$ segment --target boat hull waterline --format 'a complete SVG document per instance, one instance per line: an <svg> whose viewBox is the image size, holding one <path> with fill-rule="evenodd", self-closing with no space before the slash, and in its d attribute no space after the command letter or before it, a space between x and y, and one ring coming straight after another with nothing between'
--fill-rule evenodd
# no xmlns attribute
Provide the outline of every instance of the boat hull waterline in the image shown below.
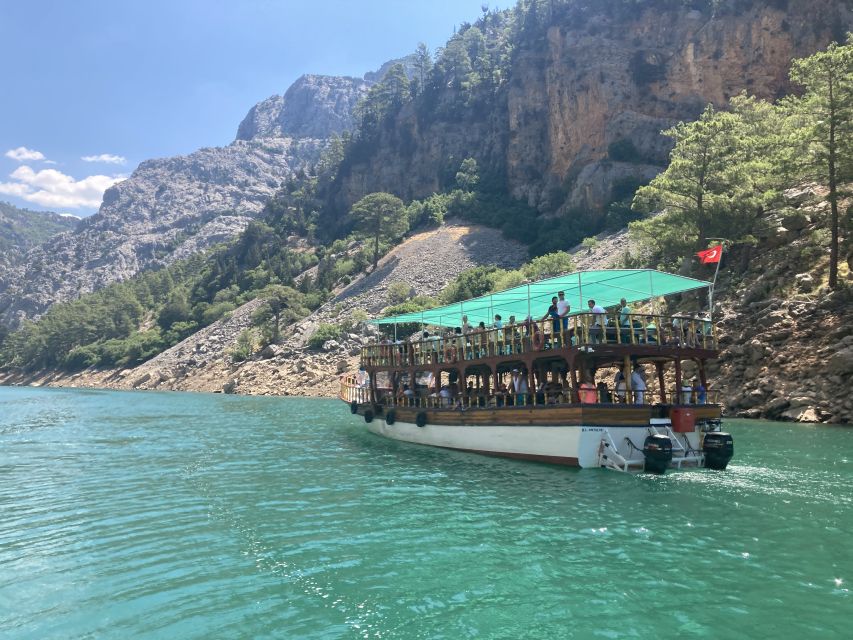
<svg viewBox="0 0 853 640"><path fill-rule="evenodd" d="M461 425L425 424L422 428L415 423L395 420L390 424L379 415L366 424L367 429L376 435L405 442L474 453L585 468L611 467L613 462L623 470L642 470L644 461L642 448L645 437L654 434L664 434L674 441L674 454L671 466L701 466L703 462L701 451L702 432L674 434L667 423L642 426L530 425Z"/></svg>

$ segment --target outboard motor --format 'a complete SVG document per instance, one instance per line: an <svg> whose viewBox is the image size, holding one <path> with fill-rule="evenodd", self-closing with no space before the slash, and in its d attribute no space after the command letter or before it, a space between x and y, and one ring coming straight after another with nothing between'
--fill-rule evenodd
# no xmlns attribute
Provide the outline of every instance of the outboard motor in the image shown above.
<svg viewBox="0 0 853 640"><path fill-rule="evenodd" d="M672 441L668 436L658 434L646 436L643 447L643 452L645 460L645 471L647 472L660 474L665 473L671 462L673 457L672 448Z"/></svg>
<svg viewBox="0 0 853 640"><path fill-rule="evenodd" d="M704 467L717 470L724 470L733 456L733 438L729 433L719 432L709 432L704 435L703 451L705 460Z"/></svg>

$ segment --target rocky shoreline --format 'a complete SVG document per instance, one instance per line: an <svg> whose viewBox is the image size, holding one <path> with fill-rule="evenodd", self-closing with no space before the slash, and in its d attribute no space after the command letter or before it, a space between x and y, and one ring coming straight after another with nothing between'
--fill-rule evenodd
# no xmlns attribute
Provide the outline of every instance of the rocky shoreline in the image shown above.
<svg viewBox="0 0 853 640"><path fill-rule="evenodd" d="M229 356L240 334L252 325L252 316L263 301L255 300L142 365L129 369L89 370L73 373L51 371L32 373L0 371L0 384L130 390L161 390L336 398L340 374L357 369L360 346L376 339L376 327L352 319L356 311L373 318L388 304L388 286L396 281L408 283L415 294L436 295L459 271L477 264L491 264L498 255L504 267L519 266L526 258L523 246L503 238L497 230L458 224L451 224L410 237L381 260L377 270L340 289L332 299L308 317L288 328L281 344L267 346L242 363ZM853 421L853 396L844 393L853 374L853 329L844 314L849 307L843 292L833 293L821 285L824 267L819 262L810 272L795 273L794 260L779 262L766 253L758 257L736 285L731 276L721 279L720 357L708 370L711 387L722 391L727 416L788 421L846 424ZM602 237L594 253L578 246L574 251L577 268L591 269L612 267L627 248L627 235L622 232ZM350 326L337 340L326 341L319 349L309 346L310 337L321 323ZM785 230L788 253L799 256L807 247L811 222L795 231ZM787 281L796 282L797 294L789 299L759 296L766 291L778 291Z"/></svg>

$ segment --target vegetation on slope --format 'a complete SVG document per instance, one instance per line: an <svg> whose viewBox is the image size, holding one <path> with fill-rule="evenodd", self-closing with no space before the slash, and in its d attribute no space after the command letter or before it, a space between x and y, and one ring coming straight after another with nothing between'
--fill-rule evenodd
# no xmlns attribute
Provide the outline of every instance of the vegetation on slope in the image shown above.
<svg viewBox="0 0 853 640"><path fill-rule="evenodd" d="M473 158L449 164L442 191L406 204L389 194L369 194L341 219L330 218L328 195L339 174L402 103L455 82L465 98L453 109L473 109L478 96L473 87L494 91L505 81L502 70L515 38L523 37L546 3L523 0L512 12L485 12L479 23L461 28L433 63L423 49L416 83L394 69L361 106L361 124L357 133L334 141L316 168L292 180L268 203L263 220L251 224L238 239L205 255L117 284L74 302L55 306L41 319L0 340L0 366L78 369L89 366L132 366L149 358L258 295L270 300L256 319L269 343L279 339L281 326L303 316L326 300L333 289L370 268L408 230L441 223L449 214L496 226L529 245L533 255L546 254L519 271L479 268L461 275L442 296L441 303L505 288L531 278L571 269L561 251L601 228L599 220L583 212L560 221L541 217L538 211L505 196L501 177L481 169ZM850 211L841 211L842 185L853 178L851 115L853 76L849 43L795 63L793 78L805 91L773 104L740 95L727 111L705 110L697 122L679 124L667 133L676 141L670 168L633 197L634 211L628 206L637 185L621 185L619 202L611 206L608 218L615 227L644 212L663 211L661 215L632 223L631 231L637 247L628 264L674 268L712 237L724 237L743 246L747 262L750 249L773 221L786 214L782 190L811 180L830 185L826 223L831 285L838 286L838 257L850 255ZM417 297L392 311L410 311L440 302ZM577 2L548 2L549 9L579 10ZM369 215L377 201L393 204L382 216ZM482 41L474 29L504 33ZM629 155L636 150L621 147L612 153ZM622 7L632 2L611 0Z"/></svg>
<svg viewBox="0 0 853 640"><path fill-rule="evenodd" d="M76 217L64 216L49 212L39 212L19 208L5 202L0 202L0 255L13 251L25 250L30 247L38 245L57 233L70 230L80 221Z"/></svg>
<svg viewBox="0 0 853 640"><path fill-rule="evenodd" d="M822 223L828 233L828 285L834 289L840 286L838 275L841 254L850 258L851 211L840 212L842 198L847 194L841 185L853 181L853 42L842 46L834 44L824 51L793 63L791 79L805 89L801 95L788 96L775 104L742 95L732 99L729 110L717 112L709 105L696 122L681 123L664 133L676 141L669 167L635 195L634 206L641 211L663 211L662 215L630 224L638 249L633 261L673 269L686 256L721 237L743 247L744 269L748 263L751 247L773 230L783 217L795 214L783 197L784 190L813 183L829 187L825 200L828 211Z"/></svg>

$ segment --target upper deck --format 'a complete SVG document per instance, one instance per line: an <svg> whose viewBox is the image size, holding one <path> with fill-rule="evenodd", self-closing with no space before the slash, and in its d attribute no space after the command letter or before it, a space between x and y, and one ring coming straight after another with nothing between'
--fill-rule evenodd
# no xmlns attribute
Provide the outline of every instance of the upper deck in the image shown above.
<svg viewBox="0 0 853 640"><path fill-rule="evenodd" d="M569 360L582 353L587 358L617 361L626 356L633 358L662 358L707 359L716 357L718 350L716 328L710 321L698 318L644 314L625 314L611 312L604 314L577 314L562 320L531 321L487 329L477 329L464 334L455 330L416 340L378 343L362 347L361 363L368 371L394 370L460 363L475 365L481 364L494 368L501 361L540 359L549 356L561 356Z"/></svg>

